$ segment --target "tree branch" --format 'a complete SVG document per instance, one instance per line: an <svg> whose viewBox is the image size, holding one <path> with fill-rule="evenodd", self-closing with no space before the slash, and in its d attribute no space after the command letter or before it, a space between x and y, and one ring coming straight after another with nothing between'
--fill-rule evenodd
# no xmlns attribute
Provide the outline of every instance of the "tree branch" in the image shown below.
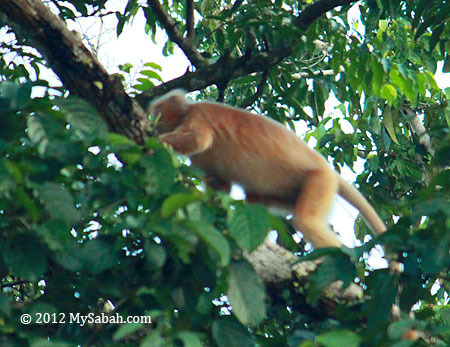
<svg viewBox="0 0 450 347"><path fill-rule="evenodd" d="M262 74L260 82L258 83L256 93L250 97L241 105L239 106L242 108L246 108L251 106L252 105L262 96L267 83L267 77L269 70L265 70Z"/></svg>
<svg viewBox="0 0 450 347"><path fill-rule="evenodd" d="M193 72L187 72L182 76L146 91L141 94L136 96L136 100L142 105L148 105L153 98L160 96L176 88L182 88L188 92L202 89L214 84L238 78L253 73L264 71L280 62L292 53L292 47L287 47L279 50L274 50L253 55L249 60L246 56L236 58L222 59L213 64L201 68Z"/></svg>
<svg viewBox="0 0 450 347"><path fill-rule="evenodd" d="M186 37L192 40L193 41L195 34L194 26L195 22L194 15L194 0L186 0L186 32L187 30Z"/></svg>
<svg viewBox="0 0 450 347"><path fill-rule="evenodd" d="M270 291L275 293L279 293L284 289L289 288L292 283L296 281L301 283L300 288L305 285L309 276L316 270L318 263L313 261L298 262L299 258L282 247L274 243L267 237L266 240L254 251L250 254L243 255L252 265L258 275L264 282ZM353 283L347 288L343 290L342 282L338 281L333 283L321 293L321 300L331 302L360 302L363 298L363 291L361 287Z"/></svg>
<svg viewBox="0 0 450 347"><path fill-rule="evenodd" d="M309 6L304 9L296 18L295 23L300 29L305 30L317 19L324 14L329 11L339 6L346 6L358 1L359 0L321 0L316 2L315 2Z"/></svg>
<svg viewBox="0 0 450 347"><path fill-rule="evenodd" d="M420 119L418 118L417 113L408 106L403 106L400 110L407 118L408 122L410 125L412 130L418 137L419 143L432 155L434 155L435 151L431 144L431 140L428 134L426 129Z"/></svg>
<svg viewBox="0 0 450 347"><path fill-rule="evenodd" d="M193 65L197 68L207 65L207 60L201 56L197 49L190 38L185 38L178 28L175 22L165 10L162 6L159 0L153 0L148 2L148 4L152 10L158 20L162 26L166 31L169 39L178 45Z"/></svg>
<svg viewBox="0 0 450 347"><path fill-rule="evenodd" d="M136 102L127 95L119 79L109 75L99 62L83 44L79 35L75 32L69 31L64 22L57 17L52 11L39 0L0 0L0 17L6 17L8 25L14 30L16 34L25 39L30 43L44 56L51 67L71 93L79 96L94 106L112 131L124 134L138 143L143 143L145 135L138 123L146 119L145 112Z"/></svg>

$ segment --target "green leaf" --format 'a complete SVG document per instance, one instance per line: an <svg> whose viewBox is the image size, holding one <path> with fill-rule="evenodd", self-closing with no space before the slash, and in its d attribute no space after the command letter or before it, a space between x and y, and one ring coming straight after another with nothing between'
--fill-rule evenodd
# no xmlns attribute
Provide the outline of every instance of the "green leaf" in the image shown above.
<svg viewBox="0 0 450 347"><path fill-rule="evenodd" d="M320 343L326 347L340 347L344 346L349 347L356 347L360 346L361 340L360 336L350 331L346 330L337 330L328 332L316 337L316 341Z"/></svg>
<svg viewBox="0 0 450 347"><path fill-rule="evenodd" d="M397 92L394 86L390 84L385 84L381 87L380 96L388 101L391 106L397 98Z"/></svg>
<svg viewBox="0 0 450 347"><path fill-rule="evenodd" d="M163 218L167 218L169 216L173 214L179 209L186 206L190 203L203 200L204 196L200 192L196 191L189 192L181 192L173 194L166 199L164 201L161 208L161 214Z"/></svg>
<svg viewBox="0 0 450 347"><path fill-rule="evenodd" d="M72 344L61 341L50 341L47 339L37 339L36 341L32 342L30 346L33 347L67 347L72 346L70 345Z"/></svg>
<svg viewBox="0 0 450 347"><path fill-rule="evenodd" d="M249 252L251 252L257 248L264 240L270 227L270 221L267 212L263 206L256 204L248 205L244 204L237 205L235 210L229 209L228 213L227 222L231 237L237 242L239 246Z"/></svg>
<svg viewBox="0 0 450 347"><path fill-rule="evenodd" d="M176 176L175 169L172 162L172 158L166 149L156 149L152 157L144 157L138 162L146 169L145 178L149 184L146 188L146 191L151 194L155 193L164 194L169 193Z"/></svg>
<svg viewBox="0 0 450 347"><path fill-rule="evenodd" d="M193 332L187 331L182 331L178 333L177 332L176 337L183 342L183 346L186 347L203 347L204 345L199 337L199 334Z"/></svg>
<svg viewBox="0 0 450 347"><path fill-rule="evenodd" d="M394 114L391 107L387 106L384 111L383 114L383 123L387 131L393 142L394 142L399 145L398 139L397 139L393 123L393 118L397 119L396 114Z"/></svg>
<svg viewBox="0 0 450 347"><path fill-rule="evenodd" d="M372 83L372 87L375 91L380 89L383 83L384 76L384 72L383 65L376 60L374 58L372 61L372 70L373 76Z"/></svg>
<svg viewBox="0 0 450 347"><path fill-rule="evenodd" d="M146 260L151 269L157 269L162 267L165 263L167 258L167 254L165 250L162 246L155 243L153 241L147 240L144 247L144 251L146 256Z"/></svg>
<svg viewBox="0 0 450 347"><path fill-rule="evenodd" d="M76 224L80 220L81 216L80 211L76 209L73 199L71 195L64 186L56 183L50 182L45 182L39 189L40 196L45 205L46 209L51 216L56 219L61 219L65 221L70 225Z"/></svg>
<svg viewBox="0 0 450 347"><path fill-rule="evenodd" d="M46 249L42 247L40 241L35 237L30 235L22 234L15 237L11 242L5 243L0 248L0 253L4 263L11 274L19 277L25 280L29 280L35 282L41 278L46 269Z"/></svg>
<svg viewBox="0 0 450 347"><path fill-rule="evenodd" d="M39 154L44 155L48 148L50 142L50 138L58 132L63 130L63 126L53 117L46 114L35 114L27 118L27 126L28 130L27 132L28 136L33 144L37 145L38 150Z"/></svg>
<svg viewBox="0 0 450 347"><path fill-rule="evenodd" d="M247 329L242 325L233 319L226 317L222 317L222 319L214 321L212 325L212 334L215 341L219 347L251 347L255 346Z"/></svg>
<svg viewBox="0 0 450 347"><path fill-rule="evenodd" d="M162 71L162 67L161 66L157 64L152 62L147 62L149 63L145 63L144 66L149 67L151 67L156 70Z"/></svg>
<svg viewBox="0 0 450 347"><path fill-rule="evenodd" d="M118 341L130 335L132 335L136 332L144 327L144 323L126 323L118 328L115 333L114 332L113 339L114 341Z"/></svg>
<svg viewBox="0 0 450 347"><path fill-rule="evenodd" d="M151 79L151 78L156 79L159 81L163 82L163 80L161 76L157 73L155 71L149 70L144 70L140 72L142 75L146 76Z"/></svg>
<svg viewBox="0 0 450 347"><path fill-rule="evenodd" d="M339 280L343 282L343 286L346 287L350 285L356 275L356 270L354 265L351 261L348 256L338 253L340 250L333 255L327 256L310 277L309 279L311 283L311 289L308 294L308 300L311 302L315 302L320 296L325 288L327 288L332 283ZM313 251L312 255L317 252L319 255L322 250Z"/></svg>
<svg viewBox="0 0 450 347"><path fill-rule="evenodd" d="M192 231L202 240L210 247L218 253L220 257L220 262L221 266L226 266L230 261L231 254L231 250L228 242L226 238L215 228L211 225L206 223L186 222L186 226Z"/></svg>
<svg viewBox="0 0 450 347"><path fill-rule="evenodd" d="M108 129L106 123L99 116L95 108L81 98L73 96L69 98L59 98L55 100L55 104L60 107L70 125L74 130L79 132L83 137L88 139L99 138L103 138L106 136Z"/></svg>
<svg viewBox="0 0 450 347"><path fill-rule="evenodd" d="M448 53L446 53L445 60L443 68L443 72L446 73L450 72L450 54Z"/></svg>
<svg viewBox="0 0 450 347"><path fill-rule="evenodd" d="M6 101L10 109L14 110L24 108L30 101L31 91L32 87L32 83L21 83L23 84L7 81L2 81L0 84L0 98L8 100Z"/></svg>
<svg viewBox="0 0 450 347"><path fill-rule="evenodd" d="M9 317L11 314L12 306L13 308L12 304L15 300L14 298L10 298L2 295L1 297L0 295L0 312L5 315Z"/></svg>
<svg viewBox="0 0 450 347"><path fill-rule="evenodd" d="M118 262L116 253L114 247L105 241L99 239L95 239L89 241L84 244L78 257L84 262L85 269L91 273L99 273L112 267Z"/></svg>
<svg viewBox="0 0 450 347"><path fill-rule="evenodd" d="M233 313L240 322L244 325L257 326L266 318L265 293L265 288L260 278L258 277L253 268L248 262L240 261L231 264L229 268L228 283L228 288L227 295L231 304Z"/></svg>

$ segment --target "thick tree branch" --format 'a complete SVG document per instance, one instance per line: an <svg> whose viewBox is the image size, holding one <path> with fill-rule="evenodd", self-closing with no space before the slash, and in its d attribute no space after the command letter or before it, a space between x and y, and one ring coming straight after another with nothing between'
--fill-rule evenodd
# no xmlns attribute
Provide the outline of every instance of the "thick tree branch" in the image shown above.
<svg viewBox="0 0 450 347"><path fill-rule="evenodd" d="M174 42L179 46L186 56L195 67L199 68L207 64L207 61L200 54L190 38L185 38L178 28L176 23L164 9L159 1L160 0L153 0L148 2L149 5L158 20L163 27L165 29L170 40Z"/></svg>
<svg viewBox="0 0 450 347"><path fill-rule="evenodd" d="M146 91L140 95L136 96L136 100L142 105L147 105L154 98L162 95L173 89L180 88L190 91L200 90L209 86L215 84L245 76L249 74L264 71L280 62L292 53L292 47L288 47L278 50L274 50L253 55L249 58L245 56L237 58L222 59L211 65L204 67L193 72L187 72L182 76L167 82L161 85Z"/></svg>
<svg viewBox="0 0 450 347"><path fill-rule="evenodd" d="M93 105L108 125L112 131L122 133L140 143L144 143L144 135L141 127L138 123L145 120L146 116L141 107L127 95L119 79L109 75L99 62L83 44L78 34L68 30L64 22L51 12L49 8L40 1L36 0L0 0L0 16L6 17L6 21L16 34L25 39L43 55L53 70L72 94L77 95Z"/></svg>
<svg viewBox="0 0 450 347"><path fill-rule="evenodd" d="M308 261L298 263L298 257L280 246L274 243L268 238L251 254L246 254L245 257L252 265L258 275L265 283L269 291L275 295L285 289L296 290L291 284L296 283L300 284L299 288L303 288L306 284L307 280L316 269L319 263ZM343 289L342 282L333 282L327 289L326 287L321 296L321 303L320 307L328 311L324 314L331 314L334 307L333 303L340 302L350 302L355 303L360 302L363 298L363 291L361 287L355 284L351 284L348 288Z"/></svg>
<svg viewBox="0 0 450 347"><path fill-rule="evenodd" d="M327 12L339 6L344 6L349 5L358 1L359 0L321 0L316 2L315 2L309 6L304 9L296 18L295 23L300 29L306 30L314 21Z"/></svg>

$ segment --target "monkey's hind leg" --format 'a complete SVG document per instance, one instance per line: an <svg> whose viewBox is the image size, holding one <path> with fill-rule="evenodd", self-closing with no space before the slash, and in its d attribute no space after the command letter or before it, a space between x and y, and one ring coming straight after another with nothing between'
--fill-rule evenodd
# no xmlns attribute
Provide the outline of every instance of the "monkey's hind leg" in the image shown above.
<svg viewBox="0 0 450 347"><path fill-rule="evenodd" d="M307 176L302 179L302 187L297 198L293 211L293 224L315 248L330 247L341 247L342 244L335 233L329 228L327 219L332 207L338 188L338 183L334 172L327 168L309 172Z"/></svg>

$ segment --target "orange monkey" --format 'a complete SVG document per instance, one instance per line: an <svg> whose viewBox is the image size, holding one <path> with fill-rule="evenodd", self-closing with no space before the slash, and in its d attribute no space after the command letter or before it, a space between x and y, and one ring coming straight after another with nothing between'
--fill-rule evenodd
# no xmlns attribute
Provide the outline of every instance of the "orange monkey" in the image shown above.
<svg viewBox="0 0 450 347"><path fill-rule="evenodd" d="M282 125L268 118L257 115L247 111L212 102L191 103L185 99L185 91L175 90L151 102L150 113L155 117L160 117L157 126L161 141L173 147L177 152L189 156L193 164L205 171L207 184L216 190L230 190L232 182L242 186L246 193L247 200L251 202L260 202L266 205L287 208L293 213L293 224L315 248L326 247L339 247L343 244L328 226L327 219L337 193L358 209L376 234L384 233L386 226L369 203L357 190L342 179L328 164L324 157L309 147L291 131Z"/></svg>

